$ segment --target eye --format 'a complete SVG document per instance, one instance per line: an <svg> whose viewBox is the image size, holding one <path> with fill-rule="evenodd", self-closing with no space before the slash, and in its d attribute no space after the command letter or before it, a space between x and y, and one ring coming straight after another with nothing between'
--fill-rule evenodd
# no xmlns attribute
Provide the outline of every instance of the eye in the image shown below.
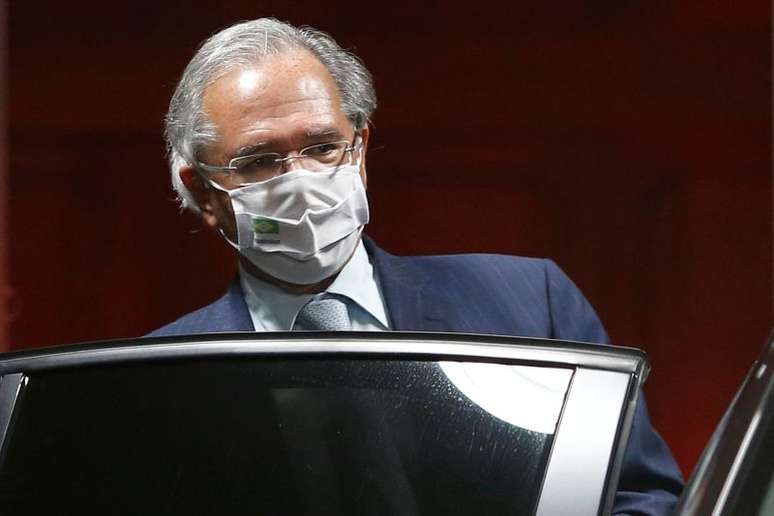
<svg viewBox="0 0 774 516"><path fill-rule="evenodd" d="M309 147L304 150L303 154L309 157L324 157L334 155L339 152L342 148L341 142L336 142L334 143L325 143Z"/></svg>
<svg viewBox="0 0 774 516"><path fill-rule="evenodd" d="M281 155L272 153L263 154L243 157L233 161L231 165L236 168L238 172L246 172L267 169L275 167L277 163L281 158Z"/></svg>

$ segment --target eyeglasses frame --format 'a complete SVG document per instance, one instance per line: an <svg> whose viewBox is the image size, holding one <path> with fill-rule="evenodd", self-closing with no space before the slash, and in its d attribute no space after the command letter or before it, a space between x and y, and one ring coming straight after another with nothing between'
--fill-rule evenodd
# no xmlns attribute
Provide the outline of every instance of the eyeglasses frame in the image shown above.
<svg viewBox="0 0 774 516"><path fill-rule="evenodd" d="M295 159L300 159L306 157L302 153L309 149L320 145L346 143L350 145L343 150L342 159L345 153L352 152L362 147L362 139L360 133L356 132L352 143L348 140L339 140L331 142L322 142L307 146L297 151L297 154L292 156L285 152L284 157L275 159L275 163L280 164L280 170L285 163ZM197 168L206 173L215 172L233 172L239 169L231 164L236 160L242 160L264 156L274 155L282 157L283 153L271 152L267 152L232 158L227 165L220 166L218 165L209 165L197 160L196 163ZM212 179L204 175L208 180Z"/></svg>

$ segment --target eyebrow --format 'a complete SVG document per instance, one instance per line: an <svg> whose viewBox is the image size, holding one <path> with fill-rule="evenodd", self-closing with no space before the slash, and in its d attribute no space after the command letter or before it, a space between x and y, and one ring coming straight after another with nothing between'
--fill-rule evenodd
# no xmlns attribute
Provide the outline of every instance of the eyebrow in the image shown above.
<svg viewBox="0 0 774 516"><path fill-rule="evenodd" d="M270 145L270 142L260 142L258 143L252 144L245 146L239 148L231 157L231 159L257 154Z"/></svg>
<svg viewBox="0 0 774 516"><path fill-rule="evenodd" d="M266 148L271 146L272 142L268 141L264 141L240 147L230 158L233 159L258 154L264 152ZM334 128L323 128L325 129L314 130L314 129L305 131L304 136L310 140L317 140L326 137L334 137L338 139L344 139L344 137L338 129Z"/></svg>
<svg viewBox="0 0 774 516"><path fill-rule="evenodd" d="M309 138L318 138L330 136L334 136L343 138L343 136L339 130L335 128L324 128L326 129L312 130L306 131L306 136Z"/></svg>

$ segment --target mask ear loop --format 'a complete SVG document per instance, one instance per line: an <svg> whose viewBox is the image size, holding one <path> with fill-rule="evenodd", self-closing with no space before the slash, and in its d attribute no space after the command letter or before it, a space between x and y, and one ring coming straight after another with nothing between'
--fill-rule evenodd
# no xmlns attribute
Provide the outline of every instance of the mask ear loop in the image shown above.
<svg viewBox="0 0 774 516"><path fill-rule="evenodd" d="M230 191L221 186L214 181L210 180L209 178L205 178L205 181L209 188L212 188L228 195L229 199L231 198ZM226 234L220 226L218 226L217 230L223 239L231 246L239 252L241 248L238 242L233 242ZM237 228L237 239L239 238L238 227Z"/></svg>
<svg viewBox="0 0 774 516"><path fill-rule="evenodd" d="M206 173L197 169L198 172L204 183L208 188L212 188L227 194L229 194L230 191L220 185L215 181L208 177Z"/></svg>
<svg viewBox="0 0 774 516"><path fill-rule="evenodd" d="M218 184L213 180L208 177L205 173L197 168L197 172L207 188L212 188L226 194L230 197L230 191ZM242 249L237 242L233 242L226 234L220 226L217 229L217 230L221 237L232 247L238 251Z"/></svg>
<svg viewBox="0 0 774 516"><path fill-rule="evenodd" d="M241 251L242 248L236 243L231 240L225 233L222 228L218 227L218 231L222 238L231 246L238 251Z"/></svg>
<svg viewBox="0 0 774 516"><path fill-rule="evenodd" d="M350 152L350 165L362 166L363 150L362 137L358 134L357 134L353 148ZM359 152L358 153L358 157L355 161L355 151Z"/></svg>

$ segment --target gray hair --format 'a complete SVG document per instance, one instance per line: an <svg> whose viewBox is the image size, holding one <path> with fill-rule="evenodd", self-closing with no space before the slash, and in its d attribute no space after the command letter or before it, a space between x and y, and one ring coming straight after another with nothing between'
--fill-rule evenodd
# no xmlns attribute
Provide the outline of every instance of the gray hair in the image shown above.
<svg viewBox="0 0 774 516"><path fill-rule="evenodd" d="M340 47L328 34L310 27L296 27L272 18L263 18L236 24L213 35L204 42L187 66L172 97L165 121L165 133L172 183L182 207L199 212L197 204L179 177L179 170L187 164L194 164L203 145L218 140L217 130L203 109L204 91L217 80L232 70L257 64L265 57L296 49L306 49L325 66L334 80L341 98L342 110L357 130L366 127L376 107L376 98L370 73L356 56Z"/></svg>

